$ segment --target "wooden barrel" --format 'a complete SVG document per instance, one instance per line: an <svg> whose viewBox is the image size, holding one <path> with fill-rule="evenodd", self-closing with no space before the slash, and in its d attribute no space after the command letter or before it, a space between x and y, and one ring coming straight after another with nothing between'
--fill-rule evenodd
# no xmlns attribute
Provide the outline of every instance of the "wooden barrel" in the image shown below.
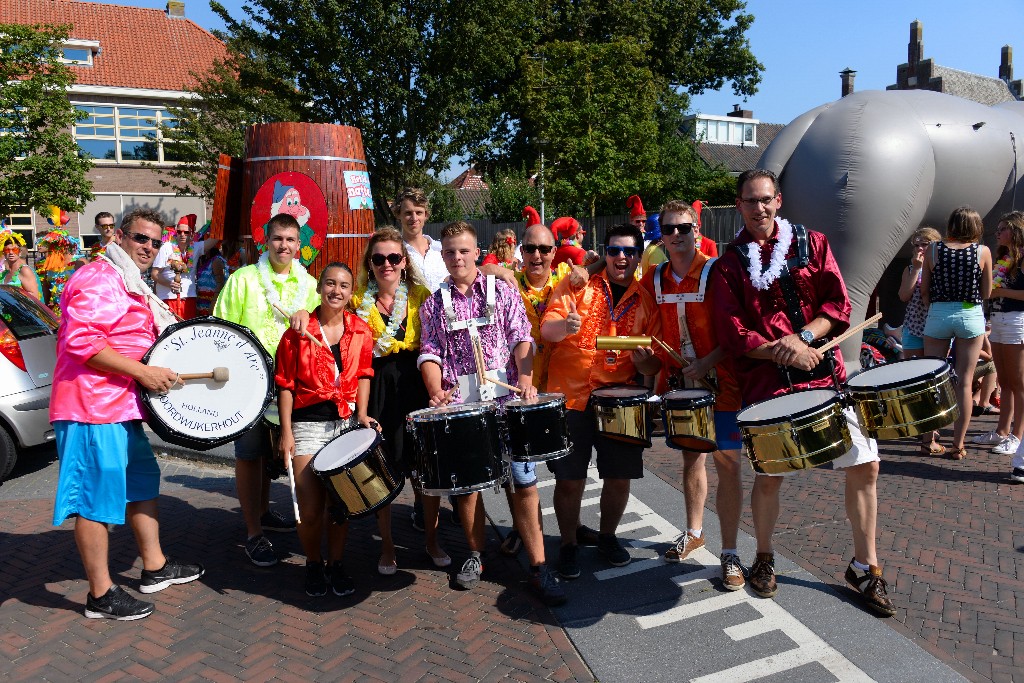
<svg viewBox="0 0 1024 683"><path fill-rule="evenodd" d="M241 230L243 166L242 160L225 154L220 154L211 222L210 238L237 243L247 234Z"/></svg>
<svg viewBox="0 0 1024 683"><path fill-rule="evenodd" d="M331 124L288 123L255 124L247 129L242 202L243 211L242 224L257 243L262 241L263 225L270 217L271 210L294 213L303 227L303 256L309 256L311 248L318 251L307 268L314 277L330 262L339 261L349 264L355 272L368 239L374 228L374 216L361 132L357 128Z"/></svg>

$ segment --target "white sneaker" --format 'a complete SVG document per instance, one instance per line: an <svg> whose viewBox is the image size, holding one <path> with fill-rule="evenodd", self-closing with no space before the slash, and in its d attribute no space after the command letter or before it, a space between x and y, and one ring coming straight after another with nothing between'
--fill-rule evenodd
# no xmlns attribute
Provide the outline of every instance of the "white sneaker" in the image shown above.
<svg viewBox="0 0 1024 683"><path fill-rule="evenodd" d="M1007 437L1004 436L995 431L991 431L984 434L976 436L972 438L972 443L982 445L997 445L1002 443Z"/></svg>
<svg viewBox="0 0 1024 683"><path fill-rule="evenodd" d="M1012 435L1009 435L995 447L991 449L991 453L999 455L1012 455L1016 453L1021 441Z"/></svg>

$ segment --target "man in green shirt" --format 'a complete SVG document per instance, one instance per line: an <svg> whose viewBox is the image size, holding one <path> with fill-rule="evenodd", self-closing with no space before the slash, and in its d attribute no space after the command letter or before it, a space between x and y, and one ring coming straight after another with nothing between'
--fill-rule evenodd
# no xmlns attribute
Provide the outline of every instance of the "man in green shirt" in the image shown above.
<svg viewBox="0 0 1024 683"><path fill-rule="evenodd" d="M283 333L291 325L303 330L309 314L320 302L316 281L295 258L300 246L300 227L294 217L280 213L269 221L267 227L267 249L256 263L243 267L231 274L219 295L213 311L214 316L245 326L257 337L273 359ZM279 561L264 533L265 530L282 531L294 529L296 524L269 510L269 478L263 461L272 455L268 428L260 422L234 442L237 493L247 530L246 552L251 562L258 566L271 566Z"/></svg>

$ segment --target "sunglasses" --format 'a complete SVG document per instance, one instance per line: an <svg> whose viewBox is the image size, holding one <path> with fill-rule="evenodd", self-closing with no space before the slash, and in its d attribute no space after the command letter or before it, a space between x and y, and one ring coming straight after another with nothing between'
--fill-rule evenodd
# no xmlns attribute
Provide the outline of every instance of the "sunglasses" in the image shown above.
<svg viewBox="0 0 1024 683"><path fill-rule="evenodd" d="M639 248L635 247L609 246L605 247L606 254L614 258L624 255L628 258L635 258L639 253Z"/></svg>
<svg viewBox="0 0 1024 683"><path fill-rule="evenodd" d="M545 256L554 250L554 246L548 245L523 244L521 248L523 253L532 254L538 251Z"/></svg>
<svg viewBox="0 0 1024 683"><path fill-rule="evenodd" d="M146 245L147 243L155 250L159 250L162 245L162 240L155 238L151 238L145 234L134 232L130 232L126 234L130 240L140 245Z"/></svg>
<svg viewBox="0 0 1024 683"><path fill-rule="evenodd" d="M191 234L191 230L187 229L179 229L175 231L179 235L187 234Z"/></svg>
<svg viewBox="0 0 1024 683"><path fill-rule="evenodd" d="M660 226L663 237L675 234L678 230L679 234L684 235L690 233L694 228L696 224L692 223L667 224L663 224Z"/></svg>
<svg viewBox="0 0 1024 683"><path fill-rule="evenodd" d="M400 253L391 253L386 255L378 253L375 253L369 258L374 266L381 267L387 262L392 266L398 266L404 258Z"/></svg>

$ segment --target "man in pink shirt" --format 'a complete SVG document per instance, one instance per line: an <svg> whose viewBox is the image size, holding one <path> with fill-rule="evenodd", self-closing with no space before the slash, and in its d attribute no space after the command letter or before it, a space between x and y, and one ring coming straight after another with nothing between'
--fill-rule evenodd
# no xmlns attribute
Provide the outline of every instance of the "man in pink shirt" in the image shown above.
<svg viewBox="0 0 1024 683"><path fill-rule="evenodd" d="M84 614L90 618L141 619L153 612L154 604L136 599L111 581L108 563L109 524L124 524L126 515L136 538L144 566L140 592L151 593L199 578L205 572L202 566L177 562L165 556L160 546L157 513L160 471L141 423L143 416L138 386L165 393L179 381L171 369L145 365L139 361L154 342L157 333L152 306L163 306L141 280L140 273L150 266L160 245L163 219L157 212L143 208L125 215L118 233L119 246L112 242L103 256L79 269L65 287L61 300L62 318L58 332L57 359L50 405L50 417L56 436L60 468L54 511L54 525L75 516L75 538L90 586Z"/></svg>

